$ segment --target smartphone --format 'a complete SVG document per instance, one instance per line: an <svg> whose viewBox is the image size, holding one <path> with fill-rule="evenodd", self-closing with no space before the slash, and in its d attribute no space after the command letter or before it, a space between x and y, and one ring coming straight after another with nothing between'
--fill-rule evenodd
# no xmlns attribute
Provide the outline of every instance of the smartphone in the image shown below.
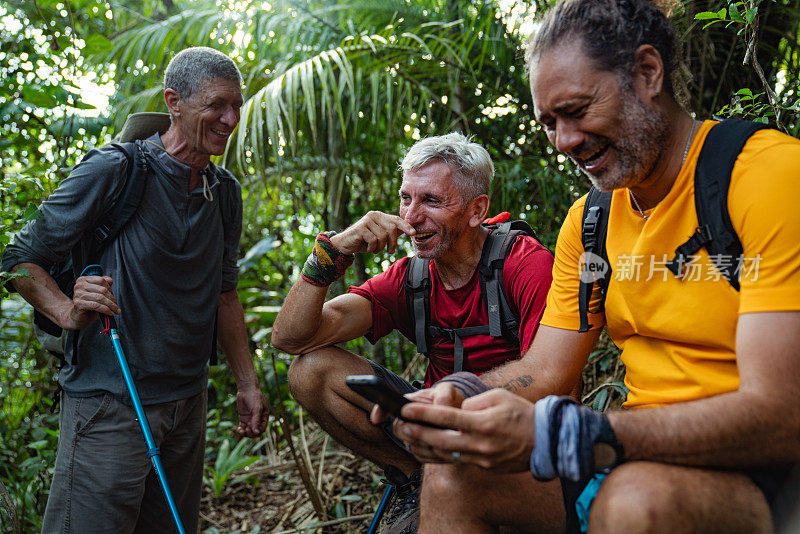
<svg viewBox="0 0 800 534"><path fill-rule="evenodd" d="M350 375L346 377L346 385L352 390L368 400L379 405L390 414L396 417L400 418L400 411L403 405L412 402L405 397L390 385L376 376L372 375Z"/></svg>

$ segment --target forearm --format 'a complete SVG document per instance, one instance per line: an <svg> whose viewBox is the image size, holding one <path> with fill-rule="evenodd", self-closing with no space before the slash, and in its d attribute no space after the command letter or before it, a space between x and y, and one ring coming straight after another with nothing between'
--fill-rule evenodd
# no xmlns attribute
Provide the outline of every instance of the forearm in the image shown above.
<svg viewBox="0 0 800 534"><path fill-rule="evenodd" d="M66 319L69 315L69 310L72 305L72 300L59 289L55 280L41 266L31 263L21 263L13 268L11 272L16 272L19 268L24 268L30 273L30 277L15 278L12 282L15 288L21 296L37 310L45 315L56 324L65 329Z"/></svg>
<svg viewBox="0 0 800 534"><path fill-rule="evenodd" d="M737 325L736 360L741 384L737 391L665 407L610 414L610 422L630 459L645 459L686 464L724 467L757 465L767 463L800 461L800 405L796 400L797 382L800 377L800 312L764 312L742 314Z"/></svg>
<svg viewBox="0 0 800 534"><path fill-rule="evenodd" d="M328 290L328 286L316 286L307 282L301 277L295 283L289 292L274 322L271 338L271 344L277 348L289 353L295 353L310 342L317 333L321 324L323 307Z"/></svg>
<svg viewBox="0 0 800 534"><path fill-rule="evenodd" d="M218 337L219 341L239 390L259 389L258 381L249 349L247 333L245 327L243 309L235 290L224 293L220 296L217 313L218 323Z"/></svg>
<svg viewBox="0 0 800 534"><path fill-rule="evenodd" d="M490 387L502 387L532 402L551 394L565 395L570 393L577 382L587 357L598 338L600 331L596 330L583 334L567 330L544 326L540 326L539 331L530 348L521 358L507 363L482 375L480 379Z"/></svg>
<svg viewBox="0 0 800 534"><path fill-rule="evenodd" d="M648 460L696 466L724 467L742 467L772 463L800 461L800 409L795 399L779 399L770 391L758 392L742 390L700 400L656 408L614 412L609 414L611 426L624 447L627 460Z"/></svg>

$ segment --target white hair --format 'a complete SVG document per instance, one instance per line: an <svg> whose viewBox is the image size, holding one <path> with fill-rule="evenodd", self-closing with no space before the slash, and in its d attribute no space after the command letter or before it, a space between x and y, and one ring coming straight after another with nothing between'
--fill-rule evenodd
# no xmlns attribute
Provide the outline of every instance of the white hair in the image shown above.
<svg viewBox="0 0 800 534"><path fill-rule="evenodd" d="M442 162L448 165L453 171L456 186L465 202L469 201L481 195L488 194L491 181L494 171L494 167L489 153L480 145L458 132L454 132L445 135L426 138L419 141L411 147L401 162L400 167L404 173L417 171L431 163Z"/></svg>

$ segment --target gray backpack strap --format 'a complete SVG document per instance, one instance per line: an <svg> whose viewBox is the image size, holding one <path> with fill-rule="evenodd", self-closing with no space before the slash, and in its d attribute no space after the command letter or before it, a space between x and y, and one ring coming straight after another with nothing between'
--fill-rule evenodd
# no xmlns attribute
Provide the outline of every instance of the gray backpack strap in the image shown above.
<svg viewBox="0 0 800 534"><path fill-rule="evenodd" d="M430 300L431 286L429 266L429 261L414 256L408 261L406 276L406 285L407 305L414 327L414 338L418 353L428 355L431 347L430 338L427 326L430 322Z"/></svg>
<svg viewBox="0 0 800 534"><path fill-rule="evenodd" d="M504 242L510 231L511 224L506 222L498 225L487 237L490 242L489 246L483 249L488 252L488 256L485 260L481 258L481 262L490 271L500 270L499 276L495 271L485 282L485 289L489 327L489 334L493 337L501 337L503 333L502 329L501 306L501 289L500 284L502 277L503 259L502 254Z"/></svg>
<svg viewBox="0 0 800 534"><path fill-rule="evenodd" d="M237 201L237 195L240 199L240 194L235 181L218 174L219 183L218 192L218 199L223 229L223 238L227 248L227 239L228 233L236 227L239 214L239 205ZM212 341L209 358L209 363L212 367L218 364L217 348L218 334L218 323L215 315L214 321ZM228 249L222 254L227 255Z"/></svg>
<svg viewBox="0 0 800 534"><path fill-rule="evenodd" d="M459 372L466 369L464 367L464 355L463 338L475 335L489 335L489 325L477 325L479 326L466 327L454 329L449 329L433 326L430 329L432 336L447 338L454 342L454 372Z"/></svg>

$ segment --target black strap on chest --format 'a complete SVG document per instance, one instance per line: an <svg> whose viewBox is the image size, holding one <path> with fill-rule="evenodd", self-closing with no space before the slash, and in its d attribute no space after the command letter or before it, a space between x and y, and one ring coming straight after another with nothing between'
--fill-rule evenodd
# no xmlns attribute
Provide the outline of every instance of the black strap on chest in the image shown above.
<svg viewBox="0 0 800 534"><path fill-rule="evenodd" d="M743 248L730 219L727 203L733 167L747 140L756 132L770 125L735 119L729 119L714 125L709 132L704 143L699 156L694 179L695 191L695 206L699 226L689 239L677 248L674 257L666 266L678 278L684 275L683 268L701 248L706 247L711 260L730 285L738 291L740 287L738 275Z"/></svg>
<svg viewBox="0 0 800 534"><path fill-rule="evenodd" d="M490 232L484 244L478 267L482 299L487 308L488 324L457 328L449 328L431 324L430 298L431 294L431 281L429 260L420 259L415 256L409 260L406 276L407 309L411 315L415 340L418 352L429 355L434 339L448 339L454 343L454 372L464 371L464 359L463 338L475 335L490 335L494 337L502 337L519 346L519 318L510 307L504 290L502 277L504 262L518 236L523 235L535 236L533 231L525 221L513 221L490 226Z"/></svg>
<svg viewBox="0 0 800 534"><path fill-rule="evenodd" d="M611 276L611 269L608 259L606 248L606 240L609 214L612 197L612 192L603 192L593 187L589 191L584 208L582 230L582 238L584 250L583 264L581 268L579 290L579 305L580 323L579 332L586 332L594 326L588 323L589 303L596 283L600 289L601 296L597 314L604 309L605 296Z"/></svg>
<svg viewBox="0 0 800 534"><path fill-rule="evenodd" d="M684 276L684 268L701 248L706 247L712 261L731 286L738 291L740 287L738 276L743 248L730 219L727 203L732 172L737 159L748 139L757 131L770 127L769 125L734 119L728 119L714 125L708 133L698 158L694 179L695 208L699 226L686 242L677 247L674 257L666 266L678 278ZM606 240L611 193L601 193L592 187L587 198L583 216L582 239L586 256L590 252L599 256L608 264ZM599 283L601 290L599 311L603 311L611 270L609 264L607 276L595 282L583 282L589 276L582 276L579 289L580 332L586 332L593 326L588 323L588 307L594 284Z"/></svg>

